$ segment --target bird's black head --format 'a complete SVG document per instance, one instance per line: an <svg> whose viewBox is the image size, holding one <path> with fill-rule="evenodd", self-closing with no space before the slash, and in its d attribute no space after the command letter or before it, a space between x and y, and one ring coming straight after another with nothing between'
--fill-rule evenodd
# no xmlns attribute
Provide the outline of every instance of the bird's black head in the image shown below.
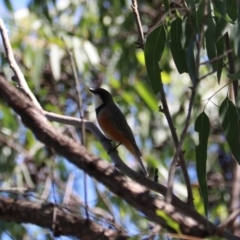
<svg viewBox="0 0 240 240"><path fill-rule="evenodd" d="M110 93L106 90L102 88L95 88L97 89L90 88L89 90L94 96L95 107L97 108L103 104L107 104L108 103L113 102L113 99Z"/></svg>

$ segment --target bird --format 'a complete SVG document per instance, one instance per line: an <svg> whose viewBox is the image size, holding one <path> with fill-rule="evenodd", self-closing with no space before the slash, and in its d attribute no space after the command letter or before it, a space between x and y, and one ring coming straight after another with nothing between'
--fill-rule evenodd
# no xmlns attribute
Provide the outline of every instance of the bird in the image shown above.
<svg viewBox="0 0 240 240"><path fill-rule="evenodd" d="M148 176L148 172L144 165L142 161L142 155L137 145L132 131L130 127L127 122L125 117L121 111L115 103L111 94L106 90L102 88L90 88L89 90L93 95L94 101L97 120L99 125L106 137L115 142L119 143L117 146L121 144L124 145L127 150L136 158L140 165L142 170L147 178Z"/></svg>

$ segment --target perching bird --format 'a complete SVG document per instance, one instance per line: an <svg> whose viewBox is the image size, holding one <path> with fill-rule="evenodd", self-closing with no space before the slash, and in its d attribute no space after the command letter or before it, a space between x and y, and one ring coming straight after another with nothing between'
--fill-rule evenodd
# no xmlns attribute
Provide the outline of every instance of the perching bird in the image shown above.
<svg viewBox="0 0 240 240"><path fill-rule="evenodd" d="M92 88L88 89L93 93L96 113L98 123L102 130L109 139L124 145L134 156L138 161L146 177L148 176L148 172L143 164L141 157L141 153L136 143L133 133L126 120L123 114L118 107L114 102L112 97L110 93L104 89L100 88L93 89Z"/></svg>

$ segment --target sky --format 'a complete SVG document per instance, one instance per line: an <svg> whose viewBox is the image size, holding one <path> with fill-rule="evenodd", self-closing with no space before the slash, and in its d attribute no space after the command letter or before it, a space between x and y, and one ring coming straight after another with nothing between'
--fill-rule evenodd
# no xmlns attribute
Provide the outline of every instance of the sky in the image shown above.
<svg viewBox="0 0 240 240"><path fill-rule="evenodd" d="M15 10L21 9L22 8L26 6L26 4L31 0L10 0ZM4 5L4 0L0 0L0 4L1 2L0 6L4 6L5 4ZM1 8L2 10L2 7Z"/></svg>

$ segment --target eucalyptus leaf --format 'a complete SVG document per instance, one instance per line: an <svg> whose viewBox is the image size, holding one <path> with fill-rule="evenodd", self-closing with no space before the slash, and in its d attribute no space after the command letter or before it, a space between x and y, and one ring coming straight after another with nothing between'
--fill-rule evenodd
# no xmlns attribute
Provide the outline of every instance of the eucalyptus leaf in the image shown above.
<svg viewBox="0 0 240 240"><path fill-rule="evenodd" d="M196 167L198 178L200 188L203 199L204 204L205 214L207 217L208 209L208 197L207 176L206 168L207 162L207 150L208 140L210 132L210 122L208 117L205 112L202 112L197 118L195 122L195 131L199 133L199 143L197 147L196 145Z"/></svg>
<svg viewBox="0 0 240 240"><path fill-rule="evenodd" d="M217 75L218 83L220 84L221 77L223 66L223 57L220 57L223 55L224 51L224 36L222 36L217 42L216 46L217 50L217 55L219 59L218 58L217 67Z"/></svg>
<svg viewBox="0 0 240 240"><path fill-rule="evenodd" d="M185 56L188 70L189 74L190 77L193 84L195 84L196 80L196 68L194 52L194 43L195 39L196 38L192 37L189 45L187 49L186 48Z"/></svg>
<svg viewBox="0 0 240 240"><path fill-rule="evenodd" d="M159 62L163 53L166 41L166 34L164 26L161 25L152 31L147 37L144 49L145 60L149 81L153 91L155 94L159 93L162 83L161 76L160 74L161 70L159 66Z"/></svg>
<svg viewBox="0 0 240 240"><path fill-rule="evenodd" d="M10 0L5 0L3 1L8 10L12 12L13 10L13 8Z"/></svg>
<svg viewBox="0 0 240 240"><path fill-rule="evenodd" d="M148 89L142 82L138 81L134 86L136 90L140 97L144 100L146 104L153 112L157 110L158 108L158 103L156 99L153 95Z"/></svg>
<svg viewBox="0 0 240 240"><path fill-rule="evenodd" d="M235 21L238 17L238 8L236 0L227 0L226 3L226 10L228 15L232 21Z"/></svg>
<svg viewBox="0 0 240 240"><path fill-rule="evenodd" d="M209 15L208 18L208 28L206 31L205 37L206 39L206 48L208 56L208 57L210 61L216 58L217 57L216 40L216 25L211 15ZM215 61L211 62L211 63L213 71L216 71L218 67L217 61Z"/></svg>
<svg viewBox="0 0 240 240"><path fill-rule="evenodd" d="M181 43L182 29L182 19L177 17L176 19L172 21L171 25L171 29L170 34L171 32L171 38L170 45L171 51L174 61L179 73L188 72L186 61L186 60L187 59L183 58L185 50L184 52L184 50Z"/></svg>
<svg viewBox="0 0 240 240"><path fill-rule="evenodd" d="M236 106L232 103L228 97L221 104L219 109L220 121L228 144L234 157L239 164L240 164L240 147L239 136L240 136L238 120L238 114Z"/></svg>

